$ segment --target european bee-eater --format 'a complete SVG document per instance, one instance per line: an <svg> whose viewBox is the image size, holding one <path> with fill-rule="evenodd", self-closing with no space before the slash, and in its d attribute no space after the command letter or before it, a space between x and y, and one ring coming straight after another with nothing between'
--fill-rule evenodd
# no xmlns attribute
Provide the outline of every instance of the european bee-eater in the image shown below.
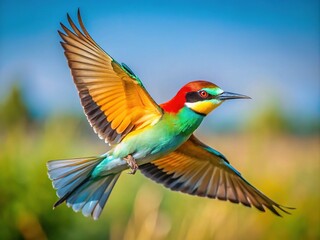
<svg viewBox="0 0 320 240"><path fill-rule="evenodd" d="M130 168L133 175L138 168L146 176L172 190L199 196L219 199L242 204L249 207L253 206L263 212L267 208L280 217L279 210L288 213L285 208L266 196L246 181L221 153L204 144L193 135L205 116L226 100L235 99L245 99L250 98L244 95L223 91L219 86L207 81L196 81L190 82L183 86L173 98L165 103L158 105L147 92L141 81L127 65L120 64L109 55L94 41L85 28L78 10L79 29L67 14L68 20L72 30L61 24L65 33L59 32L62 40L61 44L64 50L85 113L90 124L99 137L111 146L111 150L100 156L96 157L65 160L57 160L48 162L48 174L60 199L54 204L54 208L64 202L75 211L82 211L83 215L98 219L114 186L123 170Z"/></svg>

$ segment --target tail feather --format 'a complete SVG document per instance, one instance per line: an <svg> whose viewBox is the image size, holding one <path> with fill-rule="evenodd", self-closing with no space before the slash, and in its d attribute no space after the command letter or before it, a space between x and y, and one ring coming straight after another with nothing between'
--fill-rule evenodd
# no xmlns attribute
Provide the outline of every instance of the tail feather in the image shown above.
<svg viewBox="0 0 320 240"><path fill-rule="evenodd" d="M48 171L48 175L50 179L54 188L58 190L57 193L58 197L61 197L66 194L63 190L63 188L70 185L74 186L78 185L72 182L77 182L82 181L88 176L97 164L99 164L103 157L95 158L84 158L65 160L55 160L47 162ZM68 188L69 192L71 190L69 186Z"/></svg>
<svg viewBox="0 0 320 240"><path fill-rule="evenodd" d="M53 205L55 207L66 201L67 206L70 207L77 212L81 210L83 215L87 216L91 215L95 220L99 217L114 186L120 175L120 173L112 174L99 178L95 178L91 177L91 174L94 169L105 157L94 158L63 160L57 160L48 162L48 173L49 177L52 181L53 187L57 190L57 194L60 199Z"/></svg>
<svg viewBox="0 0 320 240"><path fill-rule="evenodd" d="M91 215L94 219L98 219L109 196L114 186L120 175L120 174L112 175L108 176L98 181L93 182L89 181L74 192L73 196L72 196L66 200L68 207L72 206L73 211L78 211L82 210L83 216L87 216Z"/></svg>

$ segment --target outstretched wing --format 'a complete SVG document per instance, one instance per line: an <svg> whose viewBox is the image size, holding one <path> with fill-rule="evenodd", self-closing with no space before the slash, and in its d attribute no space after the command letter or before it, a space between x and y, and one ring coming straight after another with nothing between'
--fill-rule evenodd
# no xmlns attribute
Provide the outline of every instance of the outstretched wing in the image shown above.
<svg viewBox="0 0 320 240"><path fill-rule="evenodd" d="M70 30L62 24L61 25L65 33L59 32L62 39L61 45L63 46L68 63L76 86L78 90L83 108L89 122L98 136L110 144L118 143L125 135L134 130L143 128L146 126L154 124L161 118L162 114L161 108L157 105L147 92L139 78L124 64L119 64L110 56L94 41L85 28L78 10L78 19L81 29L80 31L68 15L68 20L72 30Z"/></svg>
<svg viewBox="0 0 320 240"><path fill-rule="evenodd" d="M238 171L233 168L222 154L199 141L196 137L192 135L189 140L182 145L177 150L158 160L139 166L139 168L144 175L172 190L179 191L193 195L212 198L217 198L221 200L228 200L234 203L241 203L246 206L251 207L252 205L261 211L265 211L264 206L280 217L279 210L288 213L283 207L270 199L245 180Z"/></svg>

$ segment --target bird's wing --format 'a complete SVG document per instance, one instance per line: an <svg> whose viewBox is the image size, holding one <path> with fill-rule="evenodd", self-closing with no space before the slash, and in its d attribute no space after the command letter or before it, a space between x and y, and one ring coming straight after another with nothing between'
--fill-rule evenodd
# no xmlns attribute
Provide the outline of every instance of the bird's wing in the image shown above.
<svg viewBox="0 0 320 240"><path fill-rule="evenodd" d="M73 32L62 24L61 25L65 33L59 32L62 39L61 45L63 46L68 63L76 86L78 90L83 108L89 122L98 136L110 144L118 143L125 135L134 130L143 128L149 125L155 124L162 117L162 111L145 89L139 78L124 64L119 64L110 56L94 41L85 28L78 10L78 19L81 29L80 31L68 15L68 20Z"/></svg>
<svg viewBox="0 0 320 240"><path fill-rule="evenodd" d="M249 207L254 206L261 211L265 211L264 207L268 208L274 213L280 217L279 210L288 213L283 206L276 203L259 191L243 178L239 172L233 168L222 154L199 141L193 134L189 139L175 151L158 160L139 166L139 168L144 175L172 190L200 196L204 197L215 198L222 200L228 200L234 203L240 203Z"/></svg>

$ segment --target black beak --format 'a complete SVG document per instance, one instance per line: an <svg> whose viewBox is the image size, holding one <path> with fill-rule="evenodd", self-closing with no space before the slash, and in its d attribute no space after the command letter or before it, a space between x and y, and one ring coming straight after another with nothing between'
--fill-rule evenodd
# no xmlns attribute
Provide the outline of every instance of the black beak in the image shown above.
<svg viewBox="0 0 320 240"><path fill-rule="evenodd" d="M217 96L217 99L222 100L238 99L251 99L251 98L245 95L229 92L224 92Z"/></svg>

